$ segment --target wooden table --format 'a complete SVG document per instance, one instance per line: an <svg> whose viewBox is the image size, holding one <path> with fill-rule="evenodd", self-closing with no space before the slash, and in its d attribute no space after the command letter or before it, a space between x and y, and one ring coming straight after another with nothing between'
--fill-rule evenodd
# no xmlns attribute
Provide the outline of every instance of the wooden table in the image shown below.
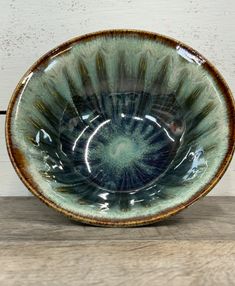
<svg viewBox="0 0 235 286"><path fill-rule="evenodd" d="M235 285L235 197L207 197L176 216L151 226L134 228L103 228L83 225L69 220L46 206L33 197L6 197L0 199L0 286L21 285L122 285L161 285L200 286L215 285L226 286Z"/></svg>

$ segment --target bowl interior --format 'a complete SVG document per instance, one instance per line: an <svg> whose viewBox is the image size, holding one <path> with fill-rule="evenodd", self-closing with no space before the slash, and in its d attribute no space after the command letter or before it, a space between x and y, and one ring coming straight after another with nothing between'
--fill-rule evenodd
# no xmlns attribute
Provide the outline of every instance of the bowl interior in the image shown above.
<svg viewBox="0 0 235 286"><path fill-rule="evenodd" d="M142 216L144 207L144 215L148 216L158 214L172 208L176 208L201 193L212 180L222 163L228 151L230 138L228 100L224 95L214 74L206 68L206 61L200 56L183 46L160 37L147 37L140 33L107 34L76 41L48 55L29 72L16 92L17 96L11 110L11 125L12 155L20 153L24 160L24 168L31 183L38 192L61 208L82 216L110 219L128 219Z"/></svg>

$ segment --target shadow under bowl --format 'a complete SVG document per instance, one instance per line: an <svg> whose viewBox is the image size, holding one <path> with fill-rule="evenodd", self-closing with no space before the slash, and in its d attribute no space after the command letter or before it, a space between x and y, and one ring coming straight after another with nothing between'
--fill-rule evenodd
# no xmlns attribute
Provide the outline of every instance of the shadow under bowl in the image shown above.
<svg viewBox="0 0 235 286"><path fill-rule="evenodd" d="M76 220L96 225L117 226L130 226L152 223L176 213L210 191L224 173L231 159L234 148L234 105L231 92L219 73L207 60L194 50L179 42L164 36L147 32L124 30L114 30L95 33L76 38L51 51L37 61L24 76L18 85L13 95L7 112L6 135L9 154L16 171L30 191L49 205Z"/></svg>

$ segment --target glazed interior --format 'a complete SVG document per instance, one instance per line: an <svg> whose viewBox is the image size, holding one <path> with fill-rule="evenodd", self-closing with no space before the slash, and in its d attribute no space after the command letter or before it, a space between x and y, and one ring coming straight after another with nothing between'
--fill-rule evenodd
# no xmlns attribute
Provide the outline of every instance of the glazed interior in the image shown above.
<svg viewBox="0 0 235 286"><path fill-rule="evenodd" d="M22 83L20 94L15 102L11 116L11 134L13 146L23 155L27 164L27 170L39 192L62 208L79 215L97 218L122 219L153 215L182 204L203 190L216 173L228 150L229 131L227 106L224 97L211 74L204 67L204 60L179 45L170 45L160 38L151 39L136 33L131 34L108 34L76 42L52 55L29 73Z"/></svg>

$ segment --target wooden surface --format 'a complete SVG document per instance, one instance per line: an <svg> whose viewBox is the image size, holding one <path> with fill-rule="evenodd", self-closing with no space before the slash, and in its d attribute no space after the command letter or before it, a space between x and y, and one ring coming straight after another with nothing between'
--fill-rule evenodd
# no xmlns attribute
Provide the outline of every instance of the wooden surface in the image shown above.
<svg viewBox="0 0 235 286"><path fill-rule="evenodd" d="M213 62L225 78L232 91L235 92L235 35L234 31L235 21L235 0L178 0L174 1L168 0L98 0L42 0L38 1L32 0L0 0L0 77L1 81L0 88L0 111L5 111L14 88L27 69L42 55L59 44L75 36L94 31L115 28L126 28L147 30L167 35L180 40L192 46ZM0 115L0 196L26 196L30 194L17 177L10 163L6 152L4 138L4 125L5 115ZM234 196L235 192L234 176L235 172L235 159L221 182L210 194Z"/></svg>
<svg viewBox="0 0 235 286"><path fill-rule="evenodd" d="M206 197L183 212L167 220L151 226L125 229L117 228L106 228L87 226L71 221L44 205L35 198L6 197L0 199L0 285L6 286L13 285L133 285L169 285L180 286L235 285L235 198L221 197Z"/></svg>

